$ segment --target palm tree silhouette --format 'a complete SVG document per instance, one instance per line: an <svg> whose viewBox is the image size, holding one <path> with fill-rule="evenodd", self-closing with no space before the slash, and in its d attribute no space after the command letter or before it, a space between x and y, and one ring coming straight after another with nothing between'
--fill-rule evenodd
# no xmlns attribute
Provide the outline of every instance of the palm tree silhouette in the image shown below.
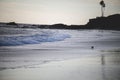
<svg viewBox="0 0 120 80"><path fill-rule="evenodd" d="M101 10L102 17L104 17L105 6L106 8L104 1L102 0L101 2L100 0Z"/></svg>

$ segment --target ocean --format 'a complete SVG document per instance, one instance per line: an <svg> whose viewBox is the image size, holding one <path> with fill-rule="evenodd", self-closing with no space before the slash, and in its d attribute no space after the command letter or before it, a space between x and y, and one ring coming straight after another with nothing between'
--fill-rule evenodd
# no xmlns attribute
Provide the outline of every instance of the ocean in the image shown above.
<svg viewBox="0 0 120 80"><path fill-rule="evenodd" d="M70 30L50 29L29 28L18 28L4 27L0 27L0 80L119 80L120 78L120 31L110 30Z"/></svg>

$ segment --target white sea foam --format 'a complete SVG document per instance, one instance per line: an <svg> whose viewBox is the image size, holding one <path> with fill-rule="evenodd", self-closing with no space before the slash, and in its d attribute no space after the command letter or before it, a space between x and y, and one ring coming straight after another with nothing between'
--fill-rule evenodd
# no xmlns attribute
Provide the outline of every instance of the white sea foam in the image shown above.
<svg viewBox="0 0 120 80"><path fill-rule="evenodd" d="M39 30L33 29L27 29L13 28L1 28L0 31L1 29L0 42L0 46L14 46L18 45L33 44L38 44L44 42L48 42L61 41L65 39L70 37L70 35L62 33L61 33L58 31L43 30L37 29Z"/></svg>

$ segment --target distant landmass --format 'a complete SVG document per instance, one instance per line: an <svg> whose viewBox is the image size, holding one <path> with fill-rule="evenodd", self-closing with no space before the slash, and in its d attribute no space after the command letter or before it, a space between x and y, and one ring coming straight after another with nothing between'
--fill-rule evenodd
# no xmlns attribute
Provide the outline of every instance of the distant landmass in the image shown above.
<svg viewBox="0 0 120 80"><path fill-rule="evenodd" d="M0 28L2 26L9 27L7 26L12 27L27 28L34 28L49 29L98 29L113 30L120 30L120 14L113 14L115 15L111 15L106 17L99 17L91 19L90 19L88 23L84 25L68 25L60 23L61 24L46 25L41 25L37 24L39 25L33 24L21 24L13 22L6 23L2 23L1 21L0 25L1 23Z"/></svg>

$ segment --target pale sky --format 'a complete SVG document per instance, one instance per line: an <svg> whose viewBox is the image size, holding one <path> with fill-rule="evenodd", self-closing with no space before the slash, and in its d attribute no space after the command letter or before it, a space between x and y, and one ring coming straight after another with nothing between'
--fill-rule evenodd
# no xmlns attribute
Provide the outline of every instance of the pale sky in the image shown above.
<svg viewBox="0 0 120 80"><path fill-rule="evenodd" d="M101 5L100 7L99 2L102 0L0 0L0 22L9 22L14 21L18 23L23 23L40 24L54 24L58 23L71 24L78 24L76 25L82 24L86 24L90 18L94 18L100 16L101 16ZM120 0L104 0L106 4L105 15L106 16L113 14L120 14Z"/></svg>

